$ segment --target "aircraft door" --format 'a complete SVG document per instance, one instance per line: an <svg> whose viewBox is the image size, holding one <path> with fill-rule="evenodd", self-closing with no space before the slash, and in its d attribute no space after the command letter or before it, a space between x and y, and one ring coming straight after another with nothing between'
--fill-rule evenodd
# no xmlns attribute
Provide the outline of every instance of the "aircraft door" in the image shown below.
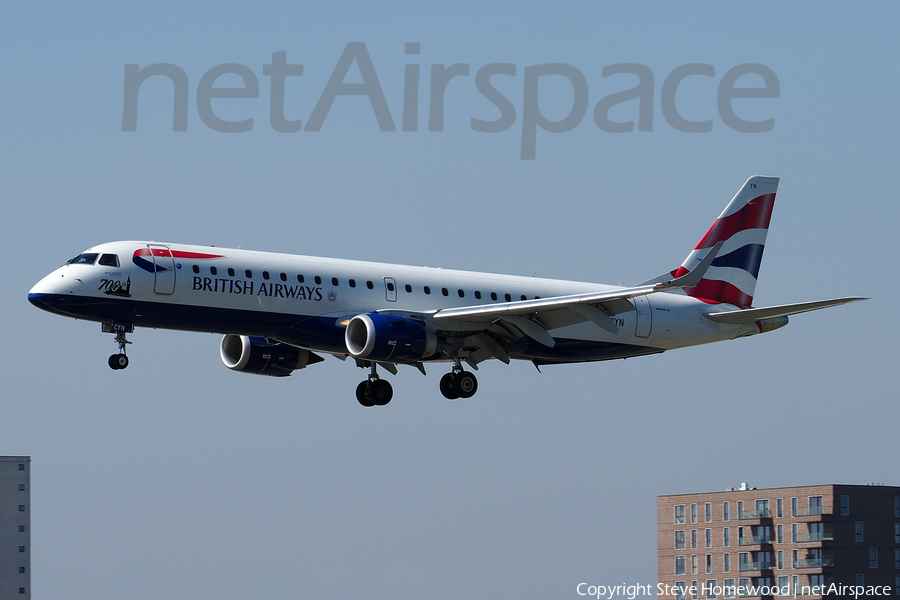
<svg viewBox="0 0 900 600"><path fill-rule="evenodd" d="M396 284L394 279L390 277L384 277L386 300L390 302L395 302L397 299L397 293Z"/></svg>
<svg viewBox="0 0 900 600"><path fill-rule="evenodd" d="M175 289L175 262L171 252L167 246L148 244L155 267L154 269L155 275L154 290L157 295L170 295L174 293Z"/></svg>
<svg viewBox="0 0 900 600"><path fill-rule="evenodd" d="M636 324L635 336L645 338L650 336L652 324L652 318L650 302L648 296L638 296L633 299L635 308Z"/></svg>

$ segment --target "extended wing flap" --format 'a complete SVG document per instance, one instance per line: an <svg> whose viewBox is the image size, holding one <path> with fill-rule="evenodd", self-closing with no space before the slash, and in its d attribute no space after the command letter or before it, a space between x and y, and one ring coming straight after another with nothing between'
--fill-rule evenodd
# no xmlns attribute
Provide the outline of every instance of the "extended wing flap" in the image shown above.
<svg viewBox="0 0 900 600"><path fill-rule="evenodd" d="M721 323L738 324L750 324L759 320L791 315L869 299L868 298L856 297L846 297L844 298L791 304L768 307L754 308L741 310L709 313L705 315L710 320Z"/></svg>

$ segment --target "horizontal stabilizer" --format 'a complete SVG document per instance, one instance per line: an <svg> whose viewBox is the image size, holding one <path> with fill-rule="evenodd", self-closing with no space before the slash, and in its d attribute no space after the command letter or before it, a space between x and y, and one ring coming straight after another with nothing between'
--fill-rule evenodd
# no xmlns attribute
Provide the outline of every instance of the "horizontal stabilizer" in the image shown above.
<svg viewBox="0 0 900 600"><path fill-rule="evenodd" d="M853 297L783 305L770 307L754 308L734 311L709 313L704 315L709 319L719 323L740 324L750 324L759 320L791 315L859 301L867 300L869 298Z"/></svg>

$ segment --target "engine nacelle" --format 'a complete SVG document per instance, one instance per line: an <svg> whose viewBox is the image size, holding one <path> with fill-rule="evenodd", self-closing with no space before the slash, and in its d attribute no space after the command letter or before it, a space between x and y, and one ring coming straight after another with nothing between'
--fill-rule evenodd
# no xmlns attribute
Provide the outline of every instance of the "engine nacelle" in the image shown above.
<svg viewBox="0 0 900 600"><path fill-rule="evenodd" d="M304 368L309 364L324 361L322 357L303 349L270 340L266 338L243 336L228 334L223 337L220 346L220 356L226 367L235 371L272 376L288 376L295 370Z"/></svg>
<svg viewBox="0 0 900 600"><path fill-rule="evenodd" d="M374 313L356 315L348 322L345 332L345 344L350 355L356 358L387 362L416 362L435 353L437 346L437 336L419 321L391 315Z"/></svg>

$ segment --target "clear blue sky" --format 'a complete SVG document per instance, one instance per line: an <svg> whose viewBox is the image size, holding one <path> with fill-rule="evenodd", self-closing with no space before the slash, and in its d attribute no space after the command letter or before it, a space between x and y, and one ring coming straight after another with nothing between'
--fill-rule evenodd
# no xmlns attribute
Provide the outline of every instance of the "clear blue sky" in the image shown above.
<svg viewBox="0 0 900 600"><path fill-rule="evenodd" d="M655 496L718 489L746 482L756 486L882 482L896 485L896 360L898 276L898 7L894 4L695 3L690 6L602 2L543 5L463 3L305 4L128 3L9 3L0 24L0 229L6 249L0 305L4 335L0 382L0 454L33 456L33 597L106 599L371 598L375 599L574 598L577 583L656 582ZM363 410L352 395L364 372L332 358L284 380L228 372L218 359L218 336L137 330L128 371L111 372L105 359L116 347L97 325L40 313L26 302L27 290L43 275L90 245L117 239L153 239L615 283L636 283L677 266L745 179L754 173L782 177L755 301L759 306L860 294L871 301L795 317L787 328L763 336L625 361L535 369L529 364L484 364L476 398L447 402L436 389L442 368L432 367L427 378L406 367L394 378L395 400L384 410ZM305 73L286 82L285 117L306 122L348 42L365 42L397 132L381 132L367 97L338 96L319 132L278 133L270 124L269 81L262 68L280 50ZM526 68L547 63L567 63L583 74L588 90L587 114L569 133L536 132L536 160L521 160ZM594 124L593 108L605 97L635 85L635 75L602 76L604 66L642 64L654 74L652 131L608 133ZM740 133L727 126L717 109L717 89L727 70L744 63L764 64L779 78L779 98L734 100L735 112L745 120L775 119L769 133ZM202 75L222 62L245 65L260 83L258 98L213 100L214 113L226 120L255 119L249 133L218 133L202 122L195 102ZM157 77L140 88L137 131L122 132L125 64L179 66L189 78L188 131L172 132L172 85ZM470 119L495 120L501 113L476 88L476 71L489 63L511 63L517 71L491 80L517 111L513 125L500 133L473 132ZM665 119L660 100L665 78L676 68L693 62L714 66L714 77L688 76L679 87L675 106L686 120L713 122L709 133L680 132ZM428 131L431 65L469 64L471 73L447 84L443 131ZM573 104L572 87L560 75L540 78L539 102L546 119L562 120ZM404 67L420 65L418 130L402 131ZM613 121L637 121L637 100L611 109ZM405 42L420 42L421 54L404 55ZM761 86L763 79L749 74L738 85ZM746 443L742 452L722 450L737 439ZM346 81L363 81L355 65ZM235 74L216 85L240 85Z"/></svg>

